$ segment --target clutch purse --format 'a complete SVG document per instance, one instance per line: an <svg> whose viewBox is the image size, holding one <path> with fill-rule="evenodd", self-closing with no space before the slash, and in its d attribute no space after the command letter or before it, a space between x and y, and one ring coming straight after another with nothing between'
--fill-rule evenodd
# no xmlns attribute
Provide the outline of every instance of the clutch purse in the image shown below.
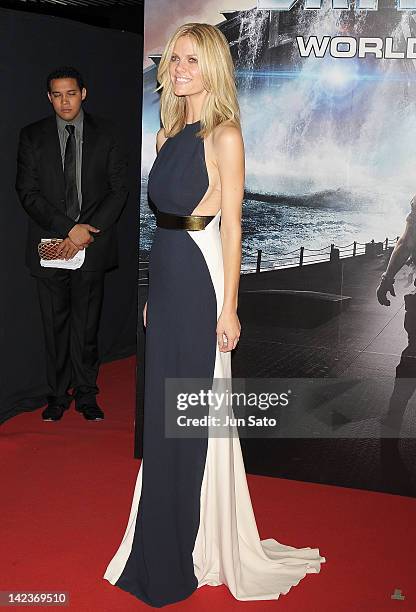
<svg viewBox="0 0 416 612"><path fill-rule="evenodd" d="M60 238L54 238L52 239L41 239L41 241L38 245L38 252L41 260L49 260L58 259L57 254L57 248L59 244L64 240Z"/></svg>
<svg viewBox="0 0 416 612"><path fill-rule="evenodd" d="M57 248L64 239L58 238L54 238L50 239L41 239L41 241L38 245L38 252L40 259L40 266L45 267L71 269L77 269L81 267L85 259L85 249L81 249L75 254L73 258L67 260L62 258L57 258Z"/></svg>

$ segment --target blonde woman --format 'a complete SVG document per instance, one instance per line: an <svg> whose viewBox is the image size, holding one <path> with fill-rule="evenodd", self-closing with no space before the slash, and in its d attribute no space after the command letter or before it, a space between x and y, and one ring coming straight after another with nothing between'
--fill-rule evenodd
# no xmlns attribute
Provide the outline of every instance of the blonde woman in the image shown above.
<svg viewBox="0 0 416 612"><path fill-rule="evenodd" d="M165 406L170 406L165 384L166 379L200 379L206 392L215 381L231 379L231 351L237 346L241 328L237 313L237 304L241 257L241 221L244 186L244 148L241 131L232 60L226 38L215 26L198 23L188 23L178 28L170 38L162 55L157 76L161 90L161 127L156 138L157 156L149 174L148 193L155 210L157 226L150 255L148 300L143 315L146 329L143 457L137 478L128 524L123 539L104 576L110 582L156 608L186 599L200 586L226 584L236 599L277 599L310 572L318 572L324 559L316 548L295 549L271 539L260 541L249 494L237 430L231 426L220 436L203 435L192 437L166 434ZM171 414L178 408L171 403ZM209 415L216 411L210 406Z"/></svg>

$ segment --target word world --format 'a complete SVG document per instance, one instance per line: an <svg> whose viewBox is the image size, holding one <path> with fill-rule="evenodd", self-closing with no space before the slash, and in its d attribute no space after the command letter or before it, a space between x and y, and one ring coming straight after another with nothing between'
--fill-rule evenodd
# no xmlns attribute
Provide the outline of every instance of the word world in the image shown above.
<svg viewBox="0 0 416 612"><path fill-rule="evenodd" d="M397 50L393 49L394 43L393 38L387 36L386 39L365 37L358 38L346 36L334 36L336 37L325 36L321 37L313 36L306 38L297 35L296 39L300 57L305 58L315 54L318 59L329 53L333 58L347 58L356 57L363 58L369 55L373 55L378 59L416 59L416 38L407 38L406 50Z"/></svg>

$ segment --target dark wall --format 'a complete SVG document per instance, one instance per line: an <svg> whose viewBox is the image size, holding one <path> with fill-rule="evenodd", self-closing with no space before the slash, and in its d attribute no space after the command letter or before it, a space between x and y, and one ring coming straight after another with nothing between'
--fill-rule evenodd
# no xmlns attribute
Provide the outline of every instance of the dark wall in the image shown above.
<svg viewBox="0 0 416 612"><path fill-rule="evenodd" d="M1 372L0 381L0 422L22 411L39 407L44 403L47 390L44 363L44 345L35 279L31 277L24 263L27 216L20 204L14 189L18 133L21 127L51 113L51 106L46 96L45 77L54 68L63 64L75 65L83 74L87 84L88 96L85 107L89 112L109 118L116 122L129 150L129 199L118 224L120 267L106 275L105 299L99 337L100 358L103 362L136 353L138 241L138 194L140 179L142 59L142 36L131 33L100 28L61 18L0 9L0 70L2 89L0 100L1 126L0 159L1 247L2 251L1 280L2 293L0 319Z"/></svg>

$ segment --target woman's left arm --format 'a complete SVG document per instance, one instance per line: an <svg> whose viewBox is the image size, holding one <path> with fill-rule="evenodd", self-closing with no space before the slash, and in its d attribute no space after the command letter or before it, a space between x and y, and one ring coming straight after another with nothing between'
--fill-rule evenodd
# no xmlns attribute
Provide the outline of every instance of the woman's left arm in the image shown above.
<svg viewBox="0 0 416 612"><path fill-rule="evenodd" d="M244 145L241 132L236 126L223 126L215 139L215 152L221 183L221 225L220 230L224 267L224 300L221 314L217 323L217 338L220 351L224 352L231 351L237 344L240 335L241 327L237 313L239 287L241 266L242 232L241 224L242 216L242 205L244 194L245 172Z"/></svg>

